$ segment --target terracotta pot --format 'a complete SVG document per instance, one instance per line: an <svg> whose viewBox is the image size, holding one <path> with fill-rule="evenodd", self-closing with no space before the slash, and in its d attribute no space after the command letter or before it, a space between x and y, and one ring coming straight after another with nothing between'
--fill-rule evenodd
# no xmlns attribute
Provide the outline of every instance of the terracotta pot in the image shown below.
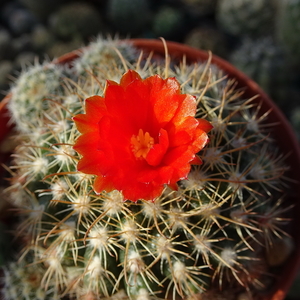
<svg viewBox="0 0 300 300"><path fill-rule="evenodd" d="M212 64L215 64L227 74L229 78L234 78L237 82L237 88L243 88L245 98L250 98L259 95L254 101L258 103L262 103L261 112L262 113L272 110L268 116L268 122L277 124L273 128L272 135L277 141L280 148L284 153L291 153L286 161L291 168L289 176L298 182L300 182L300 148L296 137L289 123L281 111L267 95L257 84L226 61L216 56L212 56ZM277 279L277 283L272 292L262 298L265 300L283 300L297 273L300 262L300 237L297 231L300 226L300 184L293 186L293 194L289 199L294 205L294 211L295 217L292 224L295 229L292 233L294 237L296 245L295 250L292 254L283 268L281 273L283 276ZM188 62L191 63L199 61L206 61L209 57L209 53L174 42L167 42L168 52L173 59L181 60L184 56ZM132 39L133 45L145 52L152 52L156 55L164 57L165 53L165 48L163 42L159 40L139 39ZM0 142L2 142L11 129L12 126L8 124L8 120L6 104L9 100L9 94L0 104ZM78 52L73 51L55 60L56 64L68 64L78 57ZM1 163L4 159L4 156L0 156Z"/></svg>

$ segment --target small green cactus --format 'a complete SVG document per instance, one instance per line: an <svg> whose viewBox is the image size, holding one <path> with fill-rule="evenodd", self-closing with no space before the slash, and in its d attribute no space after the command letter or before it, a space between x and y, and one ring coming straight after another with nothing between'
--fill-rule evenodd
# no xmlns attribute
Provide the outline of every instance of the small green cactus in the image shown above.
<svg viewBox="0 0 300 300"><path fill-rule="evenodd" d="M222 71L207 62L188 65L184 62L173 65L142 56L130 43L114 41L110 48L111 43L99 39L85 49L62 76L62 68L51 64L36 65L23 72L12 89L10 110L19 130L15 137L17 143L9 170L11 177L5 195L17 209L19 218L13 231L20 247L15 259L5 266L3 294L6 300L57 299L167 299L222 299L228 294L249 299L268 287L272 277L265 279L270 269L264 258L267 252L272 250L278 239L285 238L291 242L282 228L288 208L284 201L287 182L285 173L288 168L284 162L285 153L281 153L269 133L273 126L267 122L268 113L260 115L260 105L255 104L252 99L244 99L241 91L236 89L234 81L226 79ZM208 120L214 126L209 135L210 141L200 154L204 164L193 166L187 177L179 181L177 190L166 187L154 201L140 200L136 202L125 201L122 192L117 190L96 193L93 189L94 176L76 171L80 155L72 148L80 135L72 118L76 115L84 113L85 98L96 94L102 96L107 86L106 79L118 81L129 68L135 70L143 79L158 73L162 77L175 77L180 84L182 92L193 95L197 104L196 117ZM131 61L126 60L130 49ZM31 88L26 87L32 80Z"/></svg>
<svg viewBox="0 0 300 300"><path fill-rule="evenodd" d="M300 0L286 0L284 1L280 1L280 5L279 16L277 20L277 27L278 37L282 44L285 48L290 59L292 63L300 64L300 58L299 60L300 54L300 37L299 39L300 33Z"/></svg>
<svg viewBox="0 0 300 300"><path fill-rule="evenodd" d="M228 42L225 36L225 34L215 28L207 26L199 26L190 31L185 38L184 43L192 47L204 50L207 50L223 58L227 56L229 51Z"/></svg>
<svg viewBox="0 0 300 300"><path fill-rule="evenodd" d="M104 28L102 17L99 11L97 11L96 7L84 2L74 2L72 3L64 4L54 13L50 16L49 21L50 28L54 35L63 40L68 41L81 38L87 40L97 34L101 31L103 32Z"/></svg>
<svg viewBox="0 0 300 300"><path fill-rule="evenodd" d="M12 100L9 104L12 115L12 121L16 123L18 130L25 132L29 130L33 127L39 126L41 115L48 105L47 101L44 100L52 94L57 94L62 88L60 84L60 80L65 77L64 68L49 62L41 64L37 63L28 70L22 72L16 81L16 83L12 88Z"/></svg>
<svg viewBox="0 0 300 300"><path fill-rule="evenodd" d="M272 37L269 36L257 39L244 38L240 46L231 53L230 60L231 63L259 84L272 98L282 109L292 104L290 103L286 103L286 97L288 88L291 81L291 76L288 71L288 63L282 47L276 43Z"/></svg>
<svg viewBox="0 0 300 300"><path fill-rule="evenodd" d="M100 68L105 68L107 72L112 73L111 75L107 74L107 77L114 76L114 66L110 66L106 61L116 61L121 64L123 57L126 61L133 62L136 58L139 52L128 42L124 42L113 39L105 39L101 37L97 37L94 41L90 42L89 47L85 49L79 51L80 59L76 60L73 62L75 69L78 74L82 75L87 72L91 72L97 73L100 77L100 73L105 74L103 70L99 73ZM119 79L121 75L119 71L116 76L115 80Z"/></svg>
<svg viewBox="0 0 300 300"><path fill-rule="evenodd" d="M274 26L274 15L276 10L276 6L274 0L238 0L234 1L224 0L219 0L217 7L216 14L216 18L221 30L223 30L226 32L235 36L260 36L272 33Z"/></svg>
<svg viewBox="0 0 300 300"><path fill-rule="evenodd" d="M129 31L131 35L135 35L143 31L150 23L152 13L151 9L151 5L149 0L108 0L106 7L106 14L109 21L114 29L119 33L124 34L128 34Z"/></svg>
<svg viewBox="0 0 300 300"><path fill-rule="evenodd" d="M298 107L299 108L295 108L291 114L291 122L293 126L295 129L298 139L300 140L300 108Z"/></svg>
<svg viewBox="0 0 300 300"><path fill-rule="evenodd" d="M193 16L202 16L213 15L215 12L216 7L218 0L182 0L186 10Z"/></svg>
<svg viewBox="0 0 300 300"><path fill-rule="evenodd" d="M183 12L176 8L169 6L162 6L155 15L153 19L153 23L152 26L154 34L158 37L175 38L179 36L182 33L184 24L184 16Z"/></svg>

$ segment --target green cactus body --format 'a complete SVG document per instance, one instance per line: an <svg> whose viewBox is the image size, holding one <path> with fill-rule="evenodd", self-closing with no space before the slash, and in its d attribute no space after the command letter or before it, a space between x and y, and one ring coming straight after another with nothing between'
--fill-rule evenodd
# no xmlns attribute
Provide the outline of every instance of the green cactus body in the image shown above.
<svg viewBox="0 0 300 300"><path fill-rule="evenodd" d="M296 131L298 139L300 139L300 109L298 108L297 108L292 112L291 117L291 122Z"/></svg>
<svg viewBox="0 0 300 300"><path fill-rule="evenodd" d="M102 17L95 7L87 3L81 2L75 2L73 3L65 4L60 7L57 12L53 13L50 18L50 23L51 29L56 36L64 40L72 40L80 38L80 37L85 40L89 39L103 29L104 26L102 21Z"/></svg>
<svg viewBox="0 0 300 300"><path fill-rule="evenodd" d="M215 13L216 3L217 5L217 0L184 0L181 2L183 2L186 8L191 15L199 16L203 16L212 15Z"/></svg>
<svg viewBox="0 0 300 300"><path fill-rule="evenodd" d="M300 24L299 20L300 16L300 1L296 0L288 0L280 2L280 6L279 17L277 21L277 28L278 36L280 40L285 48L292 63L296 63L299 64L299 47L300 41L299 36L300 28Z"/></svg>
<svg viewBox="0 0 300 300"><path fill-rule="evenodd" d="M286 103L286 99L287 89L291 81L291 75L286 71L288 67L287 60L284 55L284 51L282 47L274 42L273 38L269 37L263 37L265 38L255 39L245 38L240 45L231 55L230 59L231 63L258 83L263 89L266 92L282 107L290 105Z"/></svg>
<svg viewBox="0 0 300 300"><path fill-rule="evenodd" d="M43 73L48 86L55 87L40 98L28 97L32 93L23 87L21 77L13 88L10 107L14 121L21 121L17 128L27 128L17 133L18 145L14 152L11 167L11 186L7 188L6 195L19 210L20 220L15 229L16 236L21 242L21 249L16 260L6 266L3 292L6 299L60 299L65 296L74 299L157 299L174 298L203 299L213 291L233 289L233 293L255 294L261 286L267 285L264 275L268 272L268 267L262 258L280 236L286 236L280 224L285 222L282 217L287 209L284 204L282 191L286 183L284 174L287 168L284 164L284 154L279 152L268 133L273 126L266 124L267 114L259 115L260 106L253 103L251 99L243 99L241 91L235 89L234 81L226 80L218 67L202 64L189 65L183 64L172 66L140 60L136 53L136 63L126 61L115 55L115 48L105 48L105 59L101 60L101 69L89 64L96 45L86 49L66 74L64 80L53 76L51 70ZM92 187L94 176L77 172L79 156L72 147L79 134L71 117L83 111L84 98L103 91L106 79L118 80L128 67L135 69L143 78L155 74L177 78L184 93L190 93L196 97L198 105L196 117L207 118L215 128L209 133L210 143L201 153L203 165L193 167L187 178L179 182L177 192L166 187L163 192L154 202L141 200L136 203L124 200L122 193L118 191L95 193ZM32 74L33 70L47 66L34 66L22 74L23 78ZM118 48L117 41L115 45L120 53L127 55L123 41ZM93 71L77 72L77 65ZM108 46L98 39L97 49ZM43 101L39 106L29 101ZM26 106L30 113L24 111Z"/></svg>
<svg viewBox="0 0 300 300"><path fill-rule="evenodd" d="M218 30L212 27L204 26L200 26L193 29L186 37L184 43L192 47L204 50L208 50L217 55L221 57L226 57L228 53L228 44L224 34Z"/></svg>
<svg viewBox="0 0 300 300"><path fill-rule="evenodd" d="M150 19L152 13L150 7L150 2L147 0L130 0L132 1L124 0L109 0L107 3L106 14L113 27L120 33L128 33L135 34L139 33L149 25Z"/></svg>
<svg viewBox="0 0 300 300"><path fill-rule="evenodd" d="M178 37L182 33L184 21L184 14L178 9L174 8L170 6L162 6L159 10L154 17L152 27L154 32L156 36L160 37L162 36L167 38Z"/></svg>
<svg viewBox="0 0 300 300"><path fill-rule="evenodd" d="M98 36L94 41L90 43L87 49L84 49L78 53L80 55L81 59L76 60L73 62L75 69L76 74L83 75L84 77L84 73L89 72L97 73L97 76L108 76L106 78L110 78L113 80L119 80L124 70L125 69L115 70L115 66L107 63L111 61L118 64L118 65L122 64L122 59L131 63L135 60L138 54L137 50L128 42L117 41L112 39L104 39ZM101 86L98 92L103 92L103 87ZM105 82L105 77L103 77L101 82ZM99 71L101 67L101 73ZM94 90L93 93L97 93Z"/></svg>
<svg viewBox="0 0 300 300"><path fill-rule="evenodd" d="M10 109L12 112L12 120L17 123L18 129L26 132L31 127L36 127L38 124L34 122L40 122L41 117L37 116L49 105L44 101L50 94L58 94L60 89L62 88L59 83L61 79L65 76L63 68L51 63L46 63L42 65L37 63L36 65L31 67L28 71L22 73L17 80L16 84L12 89L12 99L17 98L17 102L13 100L10 104ZM30 118L33 122L34 123L27 123Z"/></svg>
<svg viewBox="0 0 300 300"><path fill-rule="evenodd" d="M271 0L239 0L235 1L221 0L218 3L216 14L217 21L221 29L230 34L237 36L261 36L267 33L271 33L273 29L274 19L273 19L276 8L275 2Z"/></svg>

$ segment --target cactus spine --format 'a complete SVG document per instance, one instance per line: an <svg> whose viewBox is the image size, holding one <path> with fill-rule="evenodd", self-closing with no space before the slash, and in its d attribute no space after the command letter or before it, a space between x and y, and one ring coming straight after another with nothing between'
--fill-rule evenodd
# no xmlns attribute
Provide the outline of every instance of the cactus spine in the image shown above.
<svg viewBox="0 0 300 300"><path fill-rule="evenodd" d="M22 83L37 66L30 67L27 72L23 72L12 90L11 112L19 130L15 137L18 143L10 166L11 184L6 190L6 195L17 208L20 218L15 229L15 235L21 242L17 258L5 267L4 290L5 299L60 299L65 296L74 299L156 299L174 298L201 299L219 290L226 290L229 285L235 294L246 294L250 297L269 285L265 277L269 267L263 258L279 238L286 235L281 226L285 221L284 189L286 188L284 156L269 135L272 125L266 122L269 113L260 115L260 105L255 105L251 99L243 99L242 92L236 89L234 81L226 79L220 69L208 63L188 65L184 61L177 65L143 59L130 43L98 39L82 52L65 73L64 78L54 78L49 70L60 69L50 64L39 67L49 89L38 97L31 97L33 91L23 88ZM196 116L209 120L214 127L210 135L210 144L200 153L204 165L193 167L186 180L181 180L177 191L166 188L160 197L153 202L141 200L136 203L125 201L120 191L114 191L98 195L92 190L93 176L80 173L76 168L80 156L71 148L79 134L72 120L73 116L84 111L84 99L95 94L102 95L106 79L118 80L128 68L134 69L144 78L157 73L164 77L177 77L183 92L195 95L198 105ZM32 101L30 107L26 101ZM30 111L24 111L25 105ZM39 76L34 79L39 83Z"/></svg>

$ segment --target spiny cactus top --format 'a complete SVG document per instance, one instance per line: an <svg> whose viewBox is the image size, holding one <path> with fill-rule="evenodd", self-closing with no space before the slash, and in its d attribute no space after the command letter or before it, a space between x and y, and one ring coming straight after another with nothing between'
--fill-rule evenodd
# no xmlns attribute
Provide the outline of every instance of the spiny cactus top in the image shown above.
<svg viewBox="0 0 300 300"><path fill-rule="evenodd" d="M198 120L194 117L196 112L196 101L193 96L180 93L180 86L175 78L162 79L159 75L149 77L143 80L137 72L130 70L121 78L120 84L110 81L106 82L105 97L95 96L86 99L86 114L80 114L73 118L79 131L83 134L75 143L74 149L83 155L76 168L83 173L98 175L94 185L95 192L99 193L103 191L109 192L116 189L122 192L125 198L134 201L141 199L152 200L161 194L165 184L174 187L180 179L185 179L190 170L190 163L198 164L202 161L195 155L205 146L208 140L207 132L213 127L205 119Z"/></svg>
<svg viewBox="0 0 300 300"><path fill-rule="evenodd" d="M187 65L185 61L177 63L141 55L130 43L98 39L83 51L73 65L64 67L64 76L53 77L56 65L41 66L35 80L47 82L43 96L34 84L22 85L32 71L23 71L12 91L10 110L18 130L14 139L16 144L9 169L11 177L5 196L16 208L18 215L14 232L20 248L5 268L3 296L7 299L37 300L66 298L73 299L123 299L148 300L172 298L203 299L221 299L228 295L235 297L256 297L273 283L274 277L268 275L271 267L284 261L282 243L288 254L293 245L284 228L288 206L284 201L289 192L285 173L288 168L283 161L285 156L272 138L272 125L267 122L268 112L261 112L261 106L252 99L244 99L242 90L237 90L233 80L226 79L222 71L206 62ZM41 97L33 97L37 91ZM199 165L198 154L203 163Z"/></svg>

